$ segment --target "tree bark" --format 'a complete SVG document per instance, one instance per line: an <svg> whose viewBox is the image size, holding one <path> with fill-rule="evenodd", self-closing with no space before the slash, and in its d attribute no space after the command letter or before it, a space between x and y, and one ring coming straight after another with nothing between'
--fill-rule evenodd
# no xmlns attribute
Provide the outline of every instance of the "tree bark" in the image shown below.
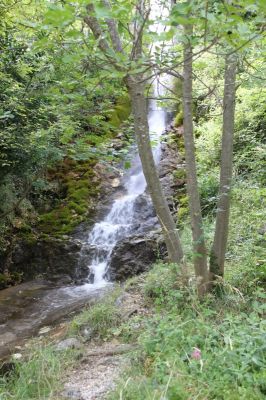
<svg viewBox="0 0 266 400"><path fill-rule="evenodd" d="M180 263L183 275L185 275L185 264L182 262L184 257L179 237L174 220L171 214L159 180L153 156L149 133L148 119L147 115L148 111L144 91L145 87L143 74L129 74L125 75L125 80L131 99L133 112L135 133L139 154L141 160L143 171L152 200L155 209L162 228L167 248L169 259L172 262ZM94 15L94 8L91 3L87 8L89 15L83 18L92 31L100 49L114 68L120 69L115 60L111 56L109 44L103 36L101 27L97 19ZM141 0L138 4L137 11L140 21L142 20L142 24L138 23L134 24L134 38L133 42L132 53L128 60L133 60L141 65L142 55L142 41L143 27L149 14L149 9L145 11L144 3ZM108 27L113 49L120 53L123 52L121 42L115 22L111 19L107 19L106 23ZM105 7L110 8L109 0L104 0Z"/></svg>
<svg viewBox="0 0 266 400"><path fill-rule="evenodd" d="M143 81L143 77L139 75L133 75L135 76L130 76L126 79L132 103L134 122L134 128L139 154L141 160L143 171L152 200L154 206L163 231L164 236L170 261L182 264L184 255L175 223L171 214L161 186L153 156L151 144L150 142L146 100L144 93L145 85L140 81Z"/></svg>
<svg viewBox="0 0 266 400"><path fill-rule="evenodd" d="M201 297L207 291L208 275L207 253L206 250L200 200L198 186L196 169L195 150L193 126L193 113L192 108L193 104L192 95L192 68L193 56L190 38L193 29L191 25L186 25L185 28L186 41L184 45L183 83L183 95L184 133L185 155L186 164L187 186L187 190L189 201L189 207L192 232L194 256L194 266L197 279L198 292Z"/></svg>
<svg viewBox="0 0 266 400"><path fill-rule="evenodd" d="M220 179L215 230L214 239L211 251L210 260L210 270L212 282L217 276L224 277L224 267L228 236L229 227L230 205L230 197L232 176L233 164L233 138L234 128L235 102L236 82L237 60L237 55L234 53L227 56L225 62L224 88L223 105L223 123L222 144L222 148L220 168Z"/></svg>

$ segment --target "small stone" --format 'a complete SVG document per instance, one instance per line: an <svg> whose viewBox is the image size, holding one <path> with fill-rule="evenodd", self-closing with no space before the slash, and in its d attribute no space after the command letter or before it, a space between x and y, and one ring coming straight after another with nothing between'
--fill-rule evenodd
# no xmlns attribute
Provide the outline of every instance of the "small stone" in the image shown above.
<svg viewBox="0 0 266 400"><path fill-rule="evenodd" d="M116 178L112 180L111 186L114 188L121 186L119 185L121 184L119 179L117 178Z"/></svg>
<svg viewBox="0 0 266 400"><path fill-rule="evenodd" d="M83 398L81 392L78 388L72 387L68 388L66 388L62 393L63 398L67 399L76 400L83 400Z"/></svg>
<svg viewBox="0 0 266 400"><path fill-rule="evenodd" d="M22 358L22 354L20 353L14 353L12 356L13 359L16 360L20 360Z"/></svg>
<svg viewBox="0 0 266 400"><path fill-rule="evenodd" d="M52 328L47 326L43 327L39 330L39 335L42 335L49 332L49 330L50 332Z"/></svg>
<svg viewBox="0 0 266 400"><path fill-rule="evenodd" d="M93 335L93 329L89 327L85 327L82 331L81 333L83 338L86 340L84 341L90 341L88 340L92 339Z"/></svg>
<svg viewBox="0 0 266 400"><path fill-rule="evenodd" d="M78 339L74 338L69 338L64 340L60 342L59 342L55 348L56 351L65 351L71 349L78 349L82 348L82 344Z"/></svg>

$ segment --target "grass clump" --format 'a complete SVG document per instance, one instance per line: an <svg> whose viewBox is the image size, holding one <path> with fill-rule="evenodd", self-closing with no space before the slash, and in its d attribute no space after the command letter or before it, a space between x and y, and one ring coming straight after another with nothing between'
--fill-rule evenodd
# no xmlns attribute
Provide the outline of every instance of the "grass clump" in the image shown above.
<svg viewBox="0 0 266 400"><path fill-rule="evenodd" d="M118 309L116 301L122 291L118 288L98 302L83 311L73 319L70 325L69 330L69 336L77 335L81 334L84 329L90 329L91 335L100 339L106 338L110 335L112 330L119 326L121 322L121 316Z"/></svg>
<svg viewBox="0 0 266 400"><path fill-rule="evenodd" d="M139 350L132 358L132 365L124 374L116 391L110 394L109 399L114 400L192 400L263 400L266 395L266 354L265 291L265 234L261 228L265 215L265 189L258 186L255 181L236 181L232 194L231 220L228 251L226 261L226 275L222 290L218 296L209 293L203 301L199 301L194 290L194 283L190 281L188 287L184 287L178 277L178 271L175 265L158 264L146 275L141 287L146 302L154 312L142 322L143 328L138 338ZM212 243L214 221L210 213L204 220L207 245ZM189 266L193 256L186 251L191 240L185 227L182 236Z"/></svg>
<svg viewBox="0 0 266 400"><path fill-rule="evenodd" d="M10 375L0 378L0 400L50 400L55 399L56 392L61 388L61 380L67 366L70 366L73 360L73 351L59 352L61 353L55 352L52 346L34 346L26 356L26 360L19 360L15 361L14 368Z"/></svg>
<svg viewBox="0 0 266 400"><path fill-rule="evenodd" d="M264 399L266 394L265 377L266 356L265 339L265 331L266 325L262 318L264 307L260 293L253 294L256 299L256 304L250 302L249 298L244 296L228 284L225 288L223 295L218 299L211 294L201 303L192 289L183 288L173 277L174 268L166 266L158 265L148 275L143 288L147 300L155 305L154 312L145 322L145 328L140 335L138 340L140 349L132 359L132 367L125 374L117 390L110 395L108 399L137 400L160 400L219 399L223 400ZM162 274L163 267L168 271ZM164 281L169 272L170 278Z"/></svg>

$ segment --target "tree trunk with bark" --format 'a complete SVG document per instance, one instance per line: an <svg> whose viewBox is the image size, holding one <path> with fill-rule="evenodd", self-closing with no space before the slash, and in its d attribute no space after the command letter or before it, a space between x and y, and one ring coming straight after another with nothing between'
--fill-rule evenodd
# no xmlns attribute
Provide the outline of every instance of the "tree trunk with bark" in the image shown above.
<svg viewBox="0 0 266 400"><path fill-rule="evenodd" d="M194 256L194 266L198 284L198 292L201 297L206 292L209 279L208 274L207 254L206 250L200 200L197 178L195 152L193 125L193 114L192 83L192 68L193 56L191 42L190 42L193 29L191 25L185 25L185 32L184 54L183 75L183 107L184 123L183 121L184 131L185 157L186 162L187 190L189 201L189 207L192 232Z"/></svg>
<svg viewBox="0 0 266 400"><path fill-rule="evenodd" d="M233 164L233 137L234 131L235 109L236 76L237 68L237 55L234 53L227 56L225 62L224 90L223 103L223 123L222 146L220 169L220 179L215 230L214 239L211 251L210 260L210 267L211 279L214 280L217 276L224 277L224 267L228 236L229 228L230 204L230 198Z"/></svg>
<svg viewBox="0 0 266 400"><path fill-rule="evenodd" d="M135 134L143 171L152 200L155 209L162 228L167 248L169 259L172 262L180 263L183 274L185 273L185 266L183 262L183 252L179 237L174 220L171 214L159 180L154 160L150 141L146 99L144 93L145 86L143 73L134 74L126 73L125 80L131 98L133 111ZM110 65L121 72L121 65L117 64L116 59L112 57L109 44L104 36L100 25L97 19L94 15L94 8L92 4L87 5L88 15L83 19L92 31L100 49L105 56ZM134 36L131 54L127 57L129 61L133 61L141 65L142 55L142 41L143 29L149 13L149 9L145 11L145 4L141 1L139 1L137 8L138 19L134 25ZM112 48L118 53L123 53L123 48L116 24L112 18L107 18L106 22L111 40ZM105 7L110 8L109 0L104 0Z"/></svg>
<svg viewBox="0 0 266 400"><path fill-rule="evenodd" d="M139 154L141 161L144 174L152 201L162 228L167 248L169 259L172 262L183 263L183 252L176 226L172 216L161 186L153 156L149 133L149 129L147 115L147 105L144 93L145 86L142 82L144 77L135 75L136 76L130 76L126 79L132 103L134 122L134 128Z"/></svg>

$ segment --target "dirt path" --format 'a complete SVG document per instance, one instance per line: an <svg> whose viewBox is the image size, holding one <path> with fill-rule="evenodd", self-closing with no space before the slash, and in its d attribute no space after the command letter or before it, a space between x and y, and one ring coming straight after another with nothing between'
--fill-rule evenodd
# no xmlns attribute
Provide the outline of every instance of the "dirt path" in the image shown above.
<svg viewBox="0 0 266 400"><path fill-rule="evenodd" d="M98 344L88 343L85 348L81 361L70 370L68 372L65 380L64 387L57 400L103 400L107 398L108 393L114 389L118 379L121 374L130 364L130 353L139 347L135 344L123 344L114 338L113 340L105 343ZM148 311L143 305L143 299L138 293L124 293L121 297L119 307L123 320L128 321L133 315L147 313Z"/></svg>
<svg viewBox="0 0 266 400"><path fill-rule="evenodd" d="M79 365L69 372L63 391L61 395L62 400L68 399L77 400L93 400L104 399L107 393L114 389L116 381L123 370L129 365L128 352L131 350L132 346L112 344L113 343L107 343L106 345L92 348L93 350L90 348L82 361Z"/></svg>

